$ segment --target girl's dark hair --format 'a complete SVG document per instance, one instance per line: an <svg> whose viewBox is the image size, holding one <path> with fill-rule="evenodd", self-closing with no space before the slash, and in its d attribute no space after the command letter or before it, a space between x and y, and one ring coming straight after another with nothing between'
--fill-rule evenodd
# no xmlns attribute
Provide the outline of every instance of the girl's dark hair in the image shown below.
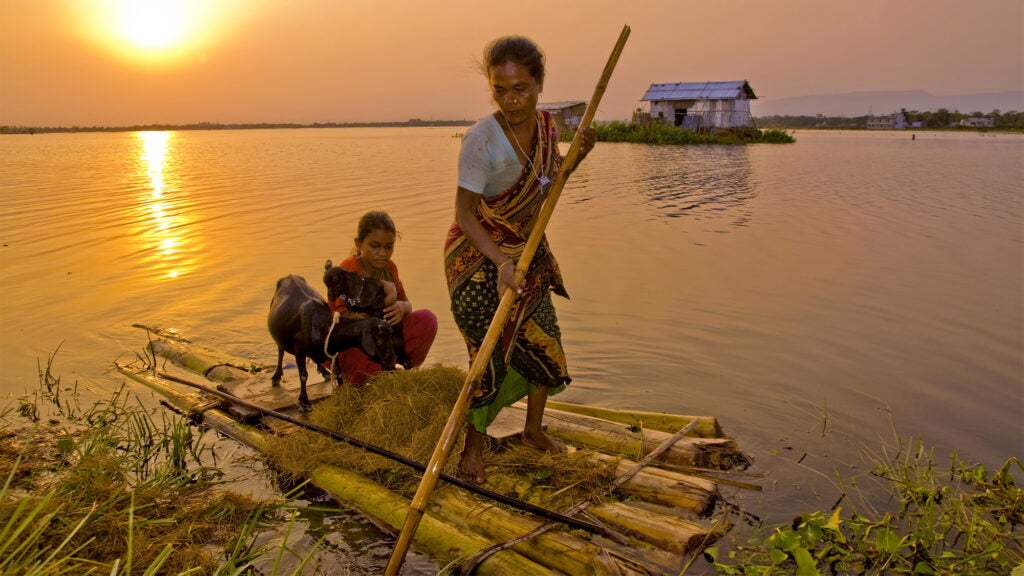
<svg viewBox="0 0 1024 576"><path fill-rule="evenodd" d="M527 68L530 74L539 84L543 84L545 73L545 56L536 44L531 40L522 36L506 36L496 39L488 44L484 51L484 72L489 77L493 68L503 65L510 61Z"/></svg>
<svg viewBox="0 0 1024 576"><path fill-rule="evenodd" d="M372 211L364 214L359 221L357 229L357 233L356 242L362 242L371 233L375 230L382 229L398 236L394 223L390 216L384 211Z"/></svg>

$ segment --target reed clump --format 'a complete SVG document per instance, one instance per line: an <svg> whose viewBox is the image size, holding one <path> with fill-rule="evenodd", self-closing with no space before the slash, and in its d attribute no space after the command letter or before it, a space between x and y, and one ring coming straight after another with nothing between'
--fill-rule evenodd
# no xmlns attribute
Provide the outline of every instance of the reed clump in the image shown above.
<svg viewBox="0 0 1024 576"><path fill-rule="evenodd" d="M444 429L466 375L463 369L441 365L417 370L381 372L360 390L345 386L330 397L318 403L310 416L312 423L366 443L380 447L420 463L428 462ZM548 505L560 501L567 507L584 499L596 498L612 478L615 470L614 462L597 462L581 453L546 454L511 443L508 447L491 447L486 455L489 476L496 479L505 476L514 478L520 493L536 490L555 495L545 500ZM389 488L407 496L413 495L422 475L407 465L307 430L298 430L273 442L265 450L274 466L287 477L300 479L322 465L332 465L358 472ZM456 476L464 434L462 428L444 472Z"/></svg>
<svg viewBox="0 0 1024 576"><path fill-rule="evenodd" d="M212 449L185 418L163 411L151 416L123 386L109 398L83 410L79 407L76 387L65 387L51 370L52 355L40 375L40 388L0 413L0 574L191 574L242 574L244 566L264 552L254 544L260 524L273 520L280 503L266 502L222 489L222 471L204 464L203 453ZM15 419L27 417L27 425Z"/></svg>

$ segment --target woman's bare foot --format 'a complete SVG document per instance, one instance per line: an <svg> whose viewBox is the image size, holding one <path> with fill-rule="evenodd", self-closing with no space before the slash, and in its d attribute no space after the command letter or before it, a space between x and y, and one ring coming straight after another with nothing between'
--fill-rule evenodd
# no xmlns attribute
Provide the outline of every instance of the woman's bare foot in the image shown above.
<svg viewBox="0 0 1024 576"><path fill-rule="evenodd" d="M471 425L466 425L466 437L465 444L458 467L459 476L464 479L477 484L483 484L486 479L482 453L483 451L484 436Z"/></svg>
<svg viewBox="0 0 1024 576"><path fill-rule="evenodd" d="M527 446L544 452L553 453L562 453L566 452L566 448L564 444L557 440L549 436L542 431L532 431L524 430L522 437L522 443Z"/></svg>

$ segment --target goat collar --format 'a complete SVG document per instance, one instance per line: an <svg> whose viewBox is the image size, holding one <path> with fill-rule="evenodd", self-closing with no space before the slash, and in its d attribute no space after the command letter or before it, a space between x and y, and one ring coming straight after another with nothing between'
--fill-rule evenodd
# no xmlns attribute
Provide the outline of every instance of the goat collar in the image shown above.
<svg viewBox="0 0 1024 576"><path fill-rule="evenodd" d="M354 296L350 296L346 295L344 299L347 305L350 309L356 307L359 303L359 299L364 288L366 283L366 277L361 275L360 276L361 283L357 292Z"/></svg>
<svg viewBox="0 0 1024 576"><path fill-rule="evenodd" d="M334 328L340 321L341 316L340 311L334 311L332 317L332 322L326 337L324 344L324 352L327 357L332 360L332 370L333 368L333 361L337 353L333 354L329 353L328 349L329 345L330 338Z"/></svg>

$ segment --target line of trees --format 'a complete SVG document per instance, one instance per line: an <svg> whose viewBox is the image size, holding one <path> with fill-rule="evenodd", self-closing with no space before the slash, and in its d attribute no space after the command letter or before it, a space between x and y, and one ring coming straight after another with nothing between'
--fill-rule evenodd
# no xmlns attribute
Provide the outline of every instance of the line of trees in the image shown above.
<svg viewBox="0 0 1024 576"><path fill-rule="evenodd" d="M308 124L286 123L235 123L227 124L208 122L178 125L170 124L155 124L112 127L97 126L43 127L15 126L0 126L0 134L25 134L71 132L103 132L148 131L207 130L269 129L284 128L323 128L356 127L402 127L445 126L468 126L474 123L468 120L427 120L413 118L406 121L382 122L359 122L337 123L333 122Z"/></svg>
<svg viewBox="0 0 1024 576"><path fill-rule="evenodd" d="M920 122L922 128L943 128L958 127L961 120L968 118L989 118L993 120L993 130L1024 130L1024 112L1013 111L1003 112L997 109L987 113L976 112L966 113L941 108L935 111L901 110L908 124ZM772 115L757 118L758 126L764 128L866 128L869 115L851 117L819 115L789 116Z"/></svg>

